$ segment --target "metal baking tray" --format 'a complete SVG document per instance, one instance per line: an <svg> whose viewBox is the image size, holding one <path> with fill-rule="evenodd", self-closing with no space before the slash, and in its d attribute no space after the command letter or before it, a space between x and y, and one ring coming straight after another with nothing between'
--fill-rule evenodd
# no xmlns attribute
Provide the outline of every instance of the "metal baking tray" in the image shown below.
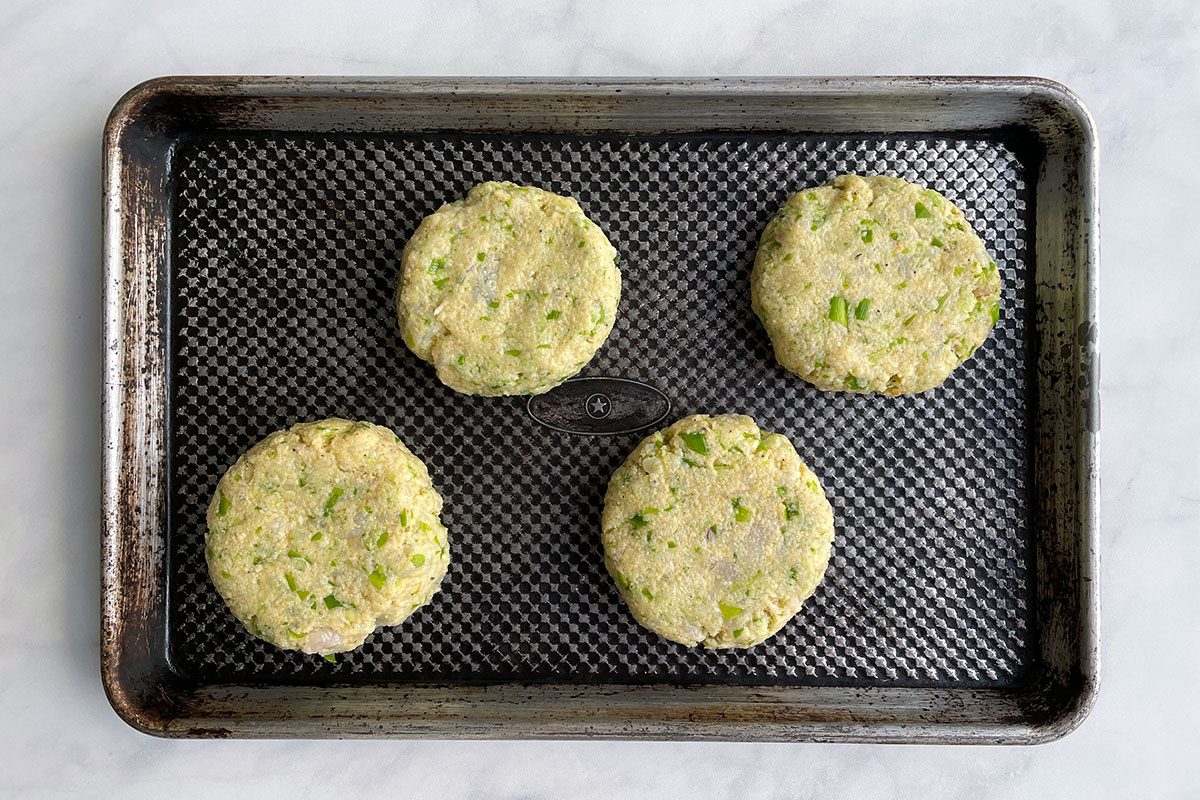
<svg viewBox="0 0 1200 800"><path fill-rule="evenodd" d="M105 338L102 676L114 709L138 730L174 737L269 736L599 737L921 742L1041 742L1065 735L1087 715L1097 684L1096 504L1096 151L1094 125L1077 98L1059 84L1032 78L952 78L491 80L487 79L163 78L137 86L116 105L104 135ZM219 476L243 450L269 432L300 420L338 415L392 426L430 467L452 536L453 566L435 602L336 661L279 651L250 637L222 606L203 569L203 509ZM960 205L993 252L1004 277L1003 316L989 342L939 390L904 399L821 393L779 368L749 307L747 278L760 229L791 192L844 172L889 173L934 186ZM597 517L607 478L643 434L629 429L664 415L741 412L790 437L827 485L839 533L826 580L796 619L766 644L739 653L679 647L643 630L628 616L601 564ZM615 331L582 377L540 400L465 397L443 388L400 342L391 308L400 249L423 215L486 179L513 179L575 196L619 250L625 287Z"/></svg>

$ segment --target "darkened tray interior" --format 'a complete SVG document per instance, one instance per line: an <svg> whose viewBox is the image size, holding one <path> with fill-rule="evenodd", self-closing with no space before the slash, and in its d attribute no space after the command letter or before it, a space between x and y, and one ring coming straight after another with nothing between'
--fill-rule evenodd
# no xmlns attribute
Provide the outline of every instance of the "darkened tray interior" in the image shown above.
<svg viewBox="0 0 1200 800"><path fill-rule="evenodd" d="M146 730L174 735L621 735L1026 742L1060 736L1086 714L1095 682L1090 489L1094 408L1091 309L1090 128L1074 101L1049 84L1025 83L1030 101L1003 84L883 81L870 92L752 82L568 85L473 84L469 92L435 83L180 80L136 92L113 113L107 150L109 305L106 421L106 686L122 716ZM606 479L646 432L588 437L548 429L527 415L524 398L472 398L449 391L399 341L393 301L400 251L421 218L484 179L533 184L575 197L618 248L624 288L615 330L582 375L631 378L658 388L672 401L671 419L694 413L744 413L790 438L823 481L835 511L838 534L827 578L796 619L765 644L747 651L708 651L671 644L640 628L627 613L601 563L598 522ZM378 630L361 649L330 662L276 649L246 634L217 597L203 565L204 510L218 478L248 446L279 427L331 415L389 425L427 463L444 500L453 558L440 595L401 626ZM748 274L761 228L791 192L847 172L894 175L932 186L961 207L1001 267L1002 318L989 340L940 390L894 399L819 392L778 367L748 301Z"/></svg>
<svg viewBox="0 0 1200 800"><path fill-rule="evenodd" d="M1027 234L1032 218L1025 177L1036 152L996 138L712 135L647 137L233 134L184 139L174 157L171 361L171 657L180 670L202 679L286 681L355 678L626 680L935 685L1005 685L1022 676L1029 655L1028 444ZM657 386L673 401L674 414L737 412L790 437L824 481L836 514L838 537L827 579L802 614L779 635L748 651L709 651L672 644L635 625L603 569L598 524L605 482L643 434L597 437L555 432L529 418L521 398L469 398L450 391L399 340L393 302L400 249L422 218L479 182L502 178L574 196L620 251L624 293L613 334L582 374L629 377ZM452 564L441 594L403 626L379 630L362 648L335 661L282 651L249 635L228 612L207 576L203 553L204 512L218 479L242 451L275 429L331 415L391 426L426 461L446 501L444 519L452 538ZM1003 317L991 339L945 387L918 397L884 398L819 392L775 365L765 333L749 308L748 275L761 229L790 193L845 173L890 174L934 187L962 208L997 260L1004 284Z"/></svg>

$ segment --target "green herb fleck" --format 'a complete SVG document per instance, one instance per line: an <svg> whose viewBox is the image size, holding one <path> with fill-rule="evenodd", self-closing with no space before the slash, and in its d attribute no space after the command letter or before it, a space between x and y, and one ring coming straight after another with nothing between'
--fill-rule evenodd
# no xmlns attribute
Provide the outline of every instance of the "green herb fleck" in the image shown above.
<svg viewBox="0 0 1200 800"><path fill-rule="evenodd" d="M792 567L789 571L789 576L790 580L794 581L798 580L798 573L796 568Z"/></svg>
<svg viewBox="0 0 1200 800"><path fill-rule="evenodd" d="M738 498L730 501L735 514L735 521L740 522L746 522L750 521L752 517L752 513L751 509L742 504L742 499Z"/></svg>
<svg viewBox="0 0 1200 800"><path fill-rule="evenodd" d="M493 309L498 309L501 303L497 300L494 300L487 303L488 308Z"/></svg>
<svg viewBox="0 0 1200 800"><path fill-rule="evenodd" d="M679 434L687 449L699 454L704 455L708 455L708 447L706 441L705 433L702 431L698 432L687 432Z"/></svg>
<svg viewBox="0 0 1200 800"><path fill-rule="evenodd" d="M914 212L915 218L930 218L931 216L929 209L922 203L916 202L914 208Z"/></svg>
<svg viewBox="0 0 1200 800"><path fill-rule="evenodd" d="M864 298L856 306L854 314L857 320L863 320L867 319L871 304L870 298Z"/></svg>
<svg viewBox="0 0 1200 800"><path fill-rule="evenodd" d="M744 630L744 628L741 628L734 630L732 634L735 637L739 637L743 634Z"/></svg>
<svg viewBox="0 0 1200 800"><path fill-rule="evenodd" d="M313 562L298 551L294 549L290 549L287 553L288 557L292 558L300 559L311 565Z"/></svg>
<svg viewBox="0 0 1200 800"><path fill-rule="evenodd" d="M785 519L790 520L799 515L800 513L799 506L795 503L785 505Z"/></svg>
<svg viewBox="0 0 1200 800"><path fill-rule="evenodd" d="M642 528L648 526L649 523L641 512L637 512L629 520L630 524L635 528Z"/></svg>
<svg viewBox="0 0 1200 800"><path fill-rule="evenodd" d="M991 305L989 311L990 319L993 324L997 324L1000 314L1000 305L998 301Z"/></svg>
<svg viewBox="0 0 1200 800"><path fill-rule="evenodd" d="M402 509L399 514L399 522L402 527L407 527L408 523L408 513L406 509Z"/></svg>
<svg viewBox="0 0 1200 800"><path fill-rule="evenodd" d="M386 531L382 531L376 541L375 546L376 549L383 547L389 539L389 533Z"/></svg>
<svg viewBox="0 0 1200 800"><path fill-rule="evenodd" d="M860 237L863 243L871 243L873 239L873 230L870 228L865 228L860 231Z"/></svg>
<svg viewBox="0 0 1200 800"><path fill-rule="evenodd" d="M944 243L941 239L936 236L932 236L930 240L930 244L935 247L941 248L944 247Z"/></svg>
<svg viewBox="0 0 1200 800"><path fill-rule="evenodd" d="M846 383L847 387L853 390L864 390L867 388L868 384L859 380L855 375L849 375L846 379Z"/></svg>
<svg viewBox="0 0 1200 800"><path fill-rule="evenodd" d="M902 322L902 326L905 327L909 326L916 318L918 314L913 314L907 318Z"/></svg>
<svg viewBox="0 0 1200 800"><path fill-rule="evenodd" d="M330 663L336 663L336 659L335 654L326 654L321 657L325 660Z"/></svg>
<svg viewBox="0 0 1200 800"><path fill-rule="evenodd" d="M743 609L739 607L721 602L719 602L718 605L722 615L723 619L728 620L744 612Z"/></svg>
<svg viewBox="0 0 1200 800"><path fill-rule="evenodd" d="M505 354L511 357L516 357L521 355L523 351L520 349L512 348L514 349L505 349Z"/></svg>
<svg viewBox="0 0 1200 800"><path fill-rule="evenodd" d="M343 603L331 594L324 597L324 603L327 609L333 609L345 607Z"/></svg>
<svg viewBox="0 0 1200 800"><path fill-rule="evenodd" d="M332 490L327 500L324 505L323 515L327 517L332 514L334 504L337 502L344 493L344 488L335 486Z"/></svg>
<svg viewBox="0 0 1200 800"><path fill-rule="evenodd" d="M546 314L546 320L558 320L561 316L561 311L555 308Z"/></svg>
<svg viewBox="0 0 1200 800"><path fill-rule="evenodd" d="M414 567L420 568L425 562L425 556L419 553L412 556L410 560Z"/></svg>
<svg viewBox="0 0 1200 800"><path fill-rule="evenodd" d="M641 591L642 595L649 600L654 600L654 596L647 588L643 587Z"/></svg>
<svg viewBox="0 0 1200 800"><path fill-rule="evenodd" d="M219 493L218 507L217 512L217 516L225 516L230 508L231 506L231 502L223 493Z"/></svg>
<svg viewBox="0 0 1200 800"><path fill-rule="evenodd" d="M677 546L676 542L672 540L668 540L667 542L667 546L669 549L673 549L677 547Z"/></svg>
<svg viewBox="0 0 1200 800"><path fill-rule="evenodd" d="M483 262L486 258L486 252L477 252L476 257L479 262Z"/></svg>

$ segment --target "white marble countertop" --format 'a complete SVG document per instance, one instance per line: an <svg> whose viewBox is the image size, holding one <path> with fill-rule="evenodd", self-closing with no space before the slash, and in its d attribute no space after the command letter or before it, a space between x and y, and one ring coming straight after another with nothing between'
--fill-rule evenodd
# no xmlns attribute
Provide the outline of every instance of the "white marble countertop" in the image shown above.
<svg viewBox="0 0 1200 800"><path fill-rule="evenodd" d="M0 794L25 797L61 794L207 796L236 789L245 796L408 796L536 798L597 797L1195 797L1200 795L1200 684L1191 673L1200 660L1196 589L1200 565L1200 348L1200 272L1194 247L1194 198L1200 195L1200 7L1186 0L1152 4L1060 0L980 4L871 1L762 3L730 13L718 1L655 6L645 2L379 3L340 8L317 2L62 2L7 0L0 15L0 392ZM839 746L590 742L298 741L163 741L128 729L109 708L99 682L100 128L111 105L129 87L150 76L183 73L227 74L538 75L1030 74L1060 80L1081 94L1098 121L1102 142L1102 503L1103 677L1099 702L1083 727L1060 742L1038 747Z"/></svg>

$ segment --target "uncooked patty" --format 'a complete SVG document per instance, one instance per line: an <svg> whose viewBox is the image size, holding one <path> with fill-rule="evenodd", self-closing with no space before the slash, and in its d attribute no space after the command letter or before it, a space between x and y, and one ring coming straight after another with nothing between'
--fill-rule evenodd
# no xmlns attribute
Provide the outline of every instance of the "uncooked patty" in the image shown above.
<svg viewBox="0 0 1200 800"><path fill-rule="evenodd" d="M751 418L739 415L697 416L686 418L644 440L613 475L603 504L602 531L606 565L636 621L671 641L714 648L750 647L773 635L796 614L821 581L828 562L834 534L832 509L817 479L786 437L760 430Z"/></svg>
<svg viewBox="0 0 1200 800"><path fill-rule="evenodd" d="M283 649L328 654L356 649L377 627L397 625L432 598L448 568L448 536L438 517L442 504L423 463L389 429L364 422L328 419L273 433L245 453L220 480L207 512L206 557L213 583L235 617L253 634Z"/></svg>
<svg viewBox="0 0 1200 800"><path fill-rule="evenodd" d="M473 188L465 199L444 206L421 223L403 252L397 307L403 339L414 353L434 366L441 381L454 390L475 395L537 394L549 390L582 369L602 345L614 324L621 284L616 251L599 228L587 218L575 200L535 188L489 181Z"/></svg>
<svg viewBox="0 0 1200 800"><path fill-rule="evenodd" d="M847 176L836 177L829 185L794 194L767 226L761 239L751 279L752 306L770 335L778 363L821 389L898 395L924 391L938 386L986 340L999 315L1000 281L997 267L959 209L937 192L896 178Z"/></svg>

